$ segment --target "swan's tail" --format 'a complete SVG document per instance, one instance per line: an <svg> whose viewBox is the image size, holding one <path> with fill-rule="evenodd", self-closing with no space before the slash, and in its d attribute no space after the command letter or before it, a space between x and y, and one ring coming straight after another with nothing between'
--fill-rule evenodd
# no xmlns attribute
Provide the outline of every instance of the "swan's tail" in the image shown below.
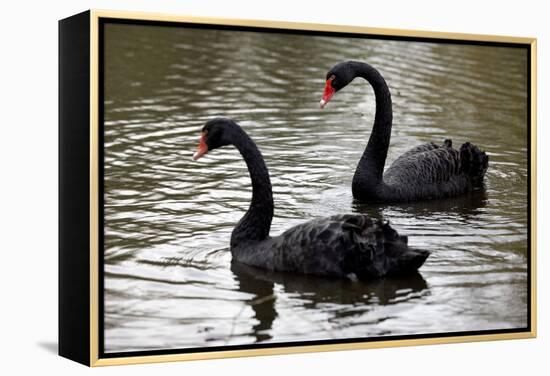
<svg viewBox="0 0 550 376"><path fill-rule="evenodd" d="M431 253L425 250L412 248L408 246L408 236L400 235L387 223L384 224L385 240L384 246L386 255L388 256L388 268L387 275L401 275L414 273L420 268Z"/></svg>
<svg viewBox="0 0 550 376"><path fill-rule="evenodd" d="M484 151L482 151L476 146L466 141L460 148L460 156L462 169L470 176L473 187L482 187L483 179L488 167L488 157Z"/></svg>
<svg viewBox="0 0 550 376"><path fill-rule="evenodd" d="M373 220L365 216L354 216L353 221L354 229L353 233L354 241L357 247L356 251L349 254L346 261L348 270L353 273L360 279L367 279L375 277L381 277L385 275L397 275L410 274L416 272L423 264L429 255L428 251L411 248L408 245L408 236L400 235L392 228L388 222L383 222L379 220Z"/></svg>

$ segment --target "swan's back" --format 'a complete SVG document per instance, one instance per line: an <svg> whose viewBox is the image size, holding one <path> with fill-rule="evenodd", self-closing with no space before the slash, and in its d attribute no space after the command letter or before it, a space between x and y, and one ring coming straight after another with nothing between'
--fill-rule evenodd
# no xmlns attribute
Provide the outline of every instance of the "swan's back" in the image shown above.
<svg viewBox="0 0 550 376"><path fill-rule="evenodd" d="M460 160L460 153L451 147L433 145L431 148L414 152L416 148L407 152L394 161L386 171L384 175L384 181L388 184L392 185L399 184L415 185L437 183L445 182L457 175L461 175ZM421 146L428 146L429 144Z"/></svg>
<svg viewBox="0 0 550 376"><path fill-rule="evenodd" d="M484 177L488 164L488 156L474 145L467 143L463 144L459 150L452 148L452 140L446 140L441 146L432 143L421 145L405 153L395 160L384 174L384 182L390 191L392 196L398 200L406 200L429 199L454 196L482 186Z"/></svg>
<svg viewBox="0 0 550 376"><path fill-rule="evenodd" d="M411 273L417 270L429 255L427 251L408 248L406 236L401 236L387 223L372 219L365 215L349 215L336 215L307 222L289 229L279 236L270 239L263 244L249 245L257 249L253 252L233 252L234 257L239 261L252 265L266 267L272 270L295 272L316 275L365 279L377 278L386 275Z"/></svg>
<svg viewBox="0 0 550 376"><path fill-rule="evenodd" d="M427 143L419 145L411 149L410 149L397 158L394 162L399 164L400 159L404 159L419 153L428 152L442 147L432 142ZM446 140L444 144L444 146L449 146L449 147L453 144L448 144L452 141Z"/></svg>

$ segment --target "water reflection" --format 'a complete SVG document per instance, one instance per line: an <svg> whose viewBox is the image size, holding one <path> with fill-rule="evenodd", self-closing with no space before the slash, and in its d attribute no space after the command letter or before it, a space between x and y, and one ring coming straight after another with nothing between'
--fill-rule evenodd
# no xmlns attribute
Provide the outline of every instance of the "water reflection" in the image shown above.
<svg viewBox="0 0 550 376"><path fill-rule="evenodd" d="M368 214L374 218L378 218L384 220L392 210L398 210L404 213L410 212L416 215L429 216L435 216L447 213L453 213L460 221L467 222L482 213L482 209L487 206L488 200L487 191L483 188L463 195L442 200L435 200L419 202L412 202L403 204L396 207L394 205L365 203L357 200L353 200L352 207L355 211Z"/></svg>
<svg viewBox="0 0 550 376"><path fill-rule="evenodd" d="M376 336L524 327L527 322L527 53L523 50L509 48L337 38L107 24L105 31L105 196L105 348L107 352ZM409 236L409 245L432 252L419 275L401 280L382 280L361 284L264 273L236 268L227 249L232 229L248 207L251 193L248 174L239 152L226 147L198 162L191 161L203 123L215 116L234 117L258 144L269 168L274 189L275 215L271 231L275 236L291 226L316 217L348 212L361 212L390 221L399 232ZM374 97L367 83L357 80L332 100L331 107L320 112L318 105L326 71L335 63L347 59L365 60L379 69L389 84L394 104L394 123L387 165L414 145L451 138L456 146L468 140L486 150L491 159L484 190L453 199L402 205L365 205L354 201L350 190L353 173L367 141L373 120Z"/></svg>
<svg viewBox="0 0 550 376"><path fill-rule="evenodd" d="M300 301L301 306L307 309L314 309L327 310L328 306L340 307L336 310L330 309L331 315L326 319L330 323L359 318L366 312L372 309L373 305L388 305L400 303L414 299L419 299L429 293L427 284L419 272L406 277L396 277L379 279L371 281L355 281L315 277L290 273L268 272L236 262L231 262L231 269L239 284L239 290L255 297L247 301L254 313L253 318L259 322L252 327L252 332L256 337L256 342L266 341L272 338L269 333L277 316L276 303L277 296L273 287L277 284L287 294ZM354 306L352 310L340 309L346 306ZM334 333L332 337L339 338Z"/></svg>

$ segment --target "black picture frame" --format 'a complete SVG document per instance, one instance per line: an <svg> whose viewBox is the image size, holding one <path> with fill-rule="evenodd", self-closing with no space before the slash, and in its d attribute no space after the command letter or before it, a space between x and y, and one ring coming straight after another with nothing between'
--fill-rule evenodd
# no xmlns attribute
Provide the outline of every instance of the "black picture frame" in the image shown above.
<svg viewBox="0 0 550 376"><path fill-rule="evenodd" d="M535 166L536 124L534 107L536 100L535 86L536 78L536 40L532 38L520 38L373 29L324 25L295 24L275 22L202 19L178 16L101 11L87 11L59 21L59 355L89 366L195 359L376 347L400 346L500 339L531 338L536 336L535 268L536 264L535 250L536 186ZM104 322L103 285L103 168L103 87L104 79L103 30L106 23L232 30L239 30L377 39L510 47L524 49L528 57L528 145L528 243L530 247L528 255L528 324L526 328L368 338L359 338L229 346L106 353L103 347Z"/></svg>

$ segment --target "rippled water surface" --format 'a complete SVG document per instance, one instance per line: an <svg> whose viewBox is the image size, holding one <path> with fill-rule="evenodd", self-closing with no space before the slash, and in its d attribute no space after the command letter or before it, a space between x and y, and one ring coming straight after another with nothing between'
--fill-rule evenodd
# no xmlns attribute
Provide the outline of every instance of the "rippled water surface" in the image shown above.
<svg viewBox="0 0 550 376"><path fill-rule="evenodd" d="M512 48L407 42L107 24L105 28L105 145L104 345L106 352L165 349L276 342L516 328L527 326L527 51ZM290 226L315 217L355 211L386 219L415 246L433 252L416 277L385 279L366 283L267 273L232 264L228 247L231 230L248 207L251 192L247 168L233 147L221 148L197 162L191 161L203 122L217 116L234 117L260 147L271 174L276 208L271 233L277 235ZM353 173L368 139L374 115L374 95L366 82L358 79L335 97L323 111L318 108L326 71L335 63L349 59L363 60L378 68L389 84L394 104L394 124L387 164L416 144L452 138L455 147L468 140L478 145L491 156L485 191L454 199L399 205L367 205L354 202L350 191Z"/></svg>

